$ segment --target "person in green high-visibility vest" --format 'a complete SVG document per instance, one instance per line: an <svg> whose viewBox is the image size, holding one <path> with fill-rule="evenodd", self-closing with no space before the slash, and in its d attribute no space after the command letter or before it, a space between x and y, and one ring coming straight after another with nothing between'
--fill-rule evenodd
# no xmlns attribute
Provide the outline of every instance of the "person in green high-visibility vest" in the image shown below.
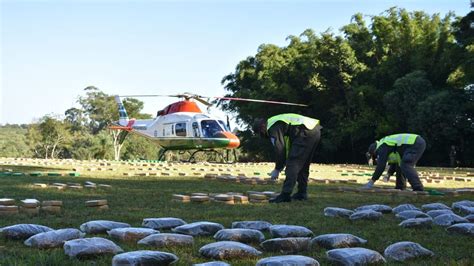
<svg viewBox="0 0 474 266"><path fill-rule="evenodd" d="M401 158L399 153L397 152L393 152L388 155L387 163L389 167L388 168L387 172L384 176L383 178L384 182L388 182L391 176L395 174L396 176L396 184L395 189L405 190L406 188L406 180L403 175L400 166L401 162ZM374 153L376 145L374 143L369 146L368 158L369 156L372 161L376 161L375 155Z"/></svg>
<svg viewBox="0 0 474 266"><path fill-rule="evenodd" d="M292 113L278 115L271 117L267 120L261 119L257 119L253 127L253 131L263 137L269 137L274 148L275 156L275 167L271 174L271 179L276 180L279 176L280 172L285 168L285 173L286 177L280 195L270 200L271 203L289 202L292 200L307 200L307 186L310 166L314 152L320 139L320 130L321 128L319 120ZM291 196L293 189L298 182L297 192Z"/></svg>
<svg viewBox="0 0 474 266"><path fill-rule="evenodd" d="M363 188L371 188L375 182L379 179L385 169L390 153L397 152L400 156L400 167L403 177L407 179L414 191L423 191L423 186L415 169L415 165L421 157L426 147L426 142L421 136L414 134L396 134L385 137L376 142L369 148L369 152L376 160L377 166L370 181Z"/></svg>

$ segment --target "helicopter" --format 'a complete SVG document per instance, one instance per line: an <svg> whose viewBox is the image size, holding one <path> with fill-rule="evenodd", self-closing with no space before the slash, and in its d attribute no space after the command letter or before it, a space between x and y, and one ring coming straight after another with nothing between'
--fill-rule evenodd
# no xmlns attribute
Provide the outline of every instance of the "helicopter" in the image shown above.
<svg viewBox="0 0 474 266"><path fill-rule="evenodd" d="M221 149L232 150L240 146L240 141L236 135L230 131L229 121L226 123L218 117L203 112L199 107L197 101L209 107L213 104L203 99L208 99L213 98L219 101L230 100L301 106L308 106L303 104L263 100L226 97L208 97L190 93L183 93L174 95L115 95L115 100L117 104L119 115L119 120L113 123L109 128L115 130L121 130L120 141L122 144L129 132L147 138L160 147L160 152L157 160L162 160L167 151L177 150L181 151L188 150L195 150L190 156L189 161L193 160L196 153L201 152L216 152ZM163 109L158 111L156 118L143 120L129 119L127 112L123 104L121 98L127 97L174 97L184 99L168 105Z"/></svg>

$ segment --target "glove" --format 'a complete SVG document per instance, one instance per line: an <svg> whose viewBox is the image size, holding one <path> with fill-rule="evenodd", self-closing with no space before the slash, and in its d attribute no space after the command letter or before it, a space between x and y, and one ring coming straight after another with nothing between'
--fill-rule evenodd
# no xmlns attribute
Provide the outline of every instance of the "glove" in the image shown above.
<svg viewBox="0 0 474 266"><path fill-rule="evenodd" d="M390 178L390 177L387 173L385 176L384 174L383 181L384 182L388 182Z"/></svg>
<svg viewBox="0 0 474 266"><path fill-rule="evenodd" d="M271 173L271 180L277 180L279 176L280 172L280 170L274 169Z"/></svg>
<svg viewBox="0 0 474 266"><path fill-rule="evenodd" d="M371 180L361 188L366 189L371 189L373 187L374 183L374 182L375 181Z"/></svg>

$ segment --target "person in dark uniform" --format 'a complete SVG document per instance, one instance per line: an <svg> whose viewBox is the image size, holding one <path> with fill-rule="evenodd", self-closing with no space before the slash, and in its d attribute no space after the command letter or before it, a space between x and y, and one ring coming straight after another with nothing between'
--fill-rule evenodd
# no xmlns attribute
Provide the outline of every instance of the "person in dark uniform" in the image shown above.
<svg viewBox="0 0 474 266"><path fill-rule="evenodd" d="M320 130L321 128L319 120L296 114L289 113L273 116L267 120L261 119L256 120L253 129L255 133L259 133L263 137L269 137L274 148L275 156L275 167L271 174L271 179L276 180L279 176L280 172L285 168L285 173L286 177L280 195L270 200L273 203L289 202L292 200L307 200L307 186L310 166L314 152L320 139ZM295 184L298 183L297 192L291 196Z"/></svg>
<svg viewBox="0 0 474 266"><path fill-rule="evenodd" d="M422 155L426 147L426 142L421 136L414 134L395 134L383 138L373 144L369 150L369 153L376 158L377 166L370 181L363 188L371 188L376 180L377 181L384 171L390 154L396 152L400 154L400 167L401 173L408 181L414 191L423 191L424 189L417 172L414 167Z"/></svg>
<svg viewBox="0 0 474 266"><path fill-rule="evenodd" d="M395 175L396 177L396 184L395 189L405 190L406 188L406 180L403 175L400 166L401 162L401 158L399 153L397 152L393 152L391 153L390 153L387 160L388 168L387 173L384 175L383 180L384 182L388 182L391 176ZM376 143L372 143L369 147L367 154L369 159L369 163L371 160L372 162L376 161L375 154Z"/></svg>

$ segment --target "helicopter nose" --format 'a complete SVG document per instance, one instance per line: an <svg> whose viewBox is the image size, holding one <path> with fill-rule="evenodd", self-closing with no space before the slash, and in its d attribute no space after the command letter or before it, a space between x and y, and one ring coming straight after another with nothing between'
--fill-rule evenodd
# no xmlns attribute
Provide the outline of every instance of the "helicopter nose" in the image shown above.
<svg viewBox="0 0 474 266"><path fill-rule="evenodd" d="M229 138L229 144L227 146L228 149L233 149L239 147L240 143L240 140L233 134L229 132L223 132L223 133L228 140Z"/></svg>

